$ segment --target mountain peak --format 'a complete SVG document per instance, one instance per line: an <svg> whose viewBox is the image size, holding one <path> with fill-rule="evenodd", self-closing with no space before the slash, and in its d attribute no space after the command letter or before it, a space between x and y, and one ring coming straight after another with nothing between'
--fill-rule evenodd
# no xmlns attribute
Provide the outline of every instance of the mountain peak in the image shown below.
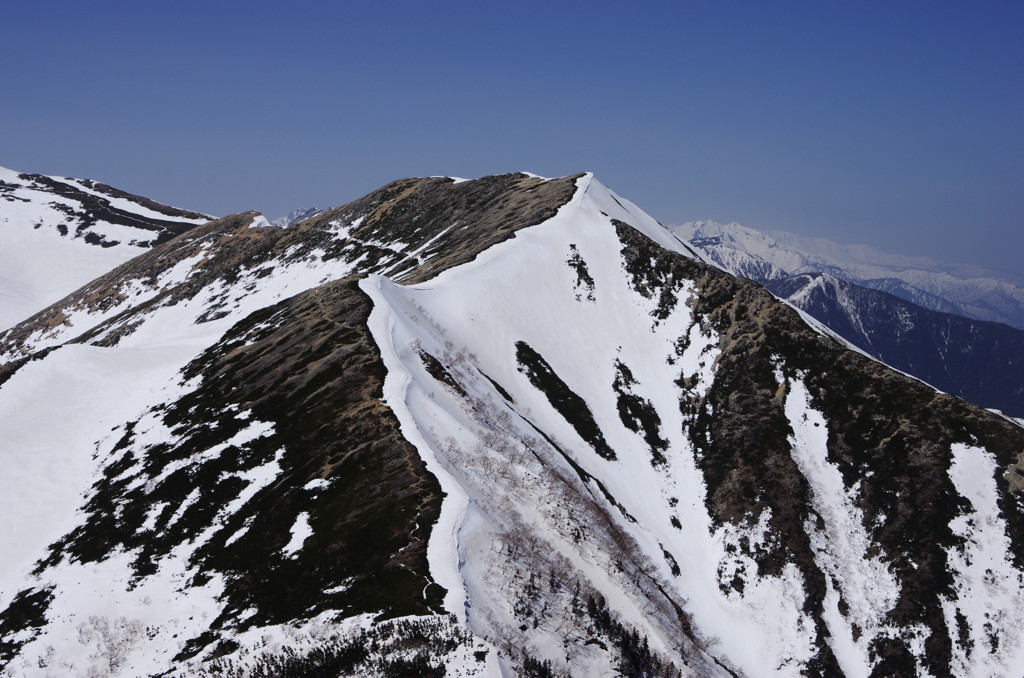
<svg viewBox="0 0 1024 678"><path fill-rule="evenodd" d="M308 207L291 211L288 215L271 220L267 223L271 225L279 227L287 227L304 220L315 216L332 208L323 209L316 207Z"/></svg>
<svg viewBox="0 0 1024 678"><path fill-rule="evenodd" d="M782 675L932 673L1016 674L1024 664L1024 649L1014 642L1024 618L1024 513L1018 500L1024 430L844 347L757 284L709 266L651 217L586 173L551 180L515 173L462 181L439 177L399 179L357 200L282 228L252 228L255 211L210 221L141 253L0 336L0 419L5 423L0 499L0 662L9 674L115 675L561 675L736 676L777 668Z"/></svg>
<svg viewBox="0 0 1024 678"><path fill-rule="evenodd" d="M1017 357L1024 352L1024 331L982 320L971 310L981 305L967 297L971 289L985 300L988 283L946 280L943 276L901 265L887 269L888 276L863 280L857 278L858 272L881 273L886 255L877 254L869 268L864 269L867 248L842 246L820 239L807 239L789 234L761 234L750 229L701 225L695 222L675 230L682 237L689 236L693 247L726 271L761 282L777 296L816 319L852 345L894 367L984 407L994 407L1014 415L1024 414L1024 366ZM996 296L1004 309L1012 308L1012 296L1001 292ZM843 252L853 252L853 258L843 258Z"/></svg>

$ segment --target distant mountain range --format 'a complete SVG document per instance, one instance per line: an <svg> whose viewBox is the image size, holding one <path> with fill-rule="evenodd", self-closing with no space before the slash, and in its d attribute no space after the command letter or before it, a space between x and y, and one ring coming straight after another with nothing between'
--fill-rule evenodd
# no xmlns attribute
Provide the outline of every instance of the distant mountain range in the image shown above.
<svg viewBox="0 0 1024 678"><path fill-rule="evenodd" d="M721 224L707 219L672 227L673 232L682 239L703 241L705 248L714 247L716 260L729 271L745 271L741 275L759 280L769 275L793 275L821 272L870 288L887 292L928 309L952 313L979 320L1001 322L1024 330L1024 279L1014 275L973 266L939 261L927 257L892 255L864 245L843 245L821 238L812 238L779 231L759 231L735 223ZM761 275L756 268L764 263L770 265L771 271Z"/></svg>
<svg viewBox="0 0 1024 678"><path fill-rule="evenodd" d="M986 407L995 408L1018 417L1024 416L1024 331L1005 324L975 319L980 315L995 315L995 300L1003 317L1020 317L1024 289L1016 286L1008 275L921 258L892 256L861 246L849 246L783 233L763 233L739 225L700 221L673 228L673 232L713 262L731 273L760 282L776 295L804 311L865 352L936 387ZM861 280L858 275L888 276ZM904 279L913 279L920 287L911 287ZM975 277L954 278L969 272Z"/></svg>

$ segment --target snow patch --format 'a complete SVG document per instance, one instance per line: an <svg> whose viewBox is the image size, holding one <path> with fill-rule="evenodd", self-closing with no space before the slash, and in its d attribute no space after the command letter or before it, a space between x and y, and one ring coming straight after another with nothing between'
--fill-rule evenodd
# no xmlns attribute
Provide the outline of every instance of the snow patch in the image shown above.
<svg viewBox="0 0 1024 678"><path fill-rule="evenodd" d="M286 558L294 558L305 542L314 533L309 522L311 515L307 512L301 512L293 525L290 529L291 537L289 542L282 548L282 553Z"/></svg>

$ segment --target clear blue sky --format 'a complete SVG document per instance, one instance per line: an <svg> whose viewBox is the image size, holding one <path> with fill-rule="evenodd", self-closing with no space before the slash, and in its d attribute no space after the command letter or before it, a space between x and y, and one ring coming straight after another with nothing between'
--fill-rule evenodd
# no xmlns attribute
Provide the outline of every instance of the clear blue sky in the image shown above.
<svg viewBox="0 0 1024 678"><path fill-rule="evenodd" d="M4 67L0 72L0 165L17 170L93 178L166 202L220 215L254 208L276 217L296 207L345 203L398 177L442 174L471 177L522 169L553 176L591 169L605 183L667 224L707 217L973 263L1024 272L1024 3L912 2L450 2L200 2L14 2L5 4L0 23Z"/></svg>

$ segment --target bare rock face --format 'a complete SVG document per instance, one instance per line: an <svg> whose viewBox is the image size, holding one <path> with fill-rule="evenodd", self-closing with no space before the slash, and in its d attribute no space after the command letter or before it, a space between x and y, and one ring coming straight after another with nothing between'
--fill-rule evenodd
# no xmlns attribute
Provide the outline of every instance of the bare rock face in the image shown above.
<svg viewBox="0 0 1024 678"><path fill-rule="evenodd" d="M0 563L0 659L10 676L41 668L65 675L509 675L1001 675L1024 667L1019 631L1024 621L1024 514L1020 500L1024 429L845 348L756 284L704 264L648 216L586 175L549 180L516 173L461 183L444 178L402 179L352 203L284 228L253 228L255 212L212 221L158 245L0 336L0 416L8 425L0 538L16 547ZM49 420L23 403L44 403L58 413Z"/></svg>

